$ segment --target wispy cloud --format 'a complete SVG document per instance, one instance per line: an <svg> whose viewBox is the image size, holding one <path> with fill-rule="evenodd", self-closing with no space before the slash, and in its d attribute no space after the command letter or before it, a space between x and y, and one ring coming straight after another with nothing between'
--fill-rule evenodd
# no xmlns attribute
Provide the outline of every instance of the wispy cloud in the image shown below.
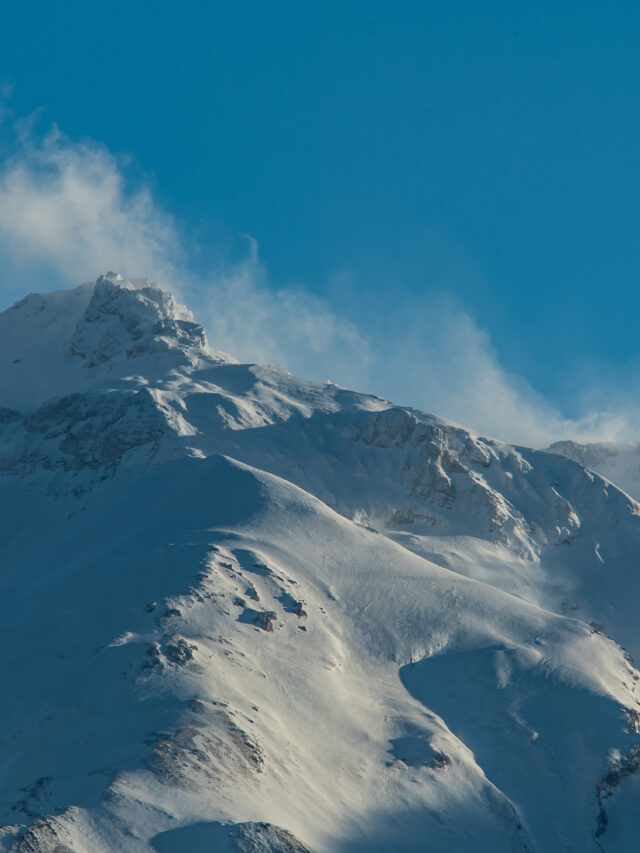
<svg viewBox="0 0 640 853"><path fill-rule="evenodd" d="M353 322L334 313L328 304L311 294L303 287L278 288L271 285L266 271L259 258L255 241L249 238L250 254L244 261L220 269L193 289L192 300L208 331L209 337L216 347L231 352L242 360L280 365L300 375L312 378L330 378L351 387L361 387L367 381L373 362L371 346L366 334Z"/></svg>
<svg viewBox="0 0 640 853"><path fill-rule="evenodd" d="M9 155L0 165L0 265L0 295L17 295L16 288L37 278L39 290L80 283L112 268L128 276L152 277L179 292L207 326L212 346L229 351L242 360L277 363L295 373L377 393L401 403L429 410L504 440L543 446L559 438L622 440L640 436L640 419L633 401L612 393L607 383L585 389L581 417L572 419L502 366L488 335L463 308L436 294L408 298L393 306L381 304L377 313L386 319L384 326L354 313L347 318L303 287L275 287L259 259L257 245L250 237L245 260L221 267L204 276L193 273L176 222L156 203L148 186L131 186L125 176L127 163L93 141L72 142L55 128L42 137L22 126ZM370 301L376 297L363 291L362 297Z"/></svg>
<svg viewBox="0 0 640 853"><path fill-rule="evenodd" d="M15 149L0 169L0 249L18 274L37 268L54 273L71 281L84 281L109 268L124 270L131 276L147 276L169 280L175 278L176 269L184 263L182 248L172 219L156 205L147 186L129 189L123 173L124 164L102 146L91 141L73 142L55 128L39 139L23 129L17 135Z"/></svg>
<svg viewBox="0 0 640 853"><path fill-rule="evenodd" d="M487 332L478 326L473 317L453 301L438 293L431 293L418 300L413 299L396 312L393 325L394 332L390 345L390 357L377 359L374 366L378 390L408 404L434 412L484 433L510 442L542 447L563 438L585 441L614 441L637 440L640 435L640 413L630 395L625 395L611 380L604 377L599 385L588 384L579 394L574 394L573 408L579 412L578 417L568 417L558 405L537 392L521 377L508 371L502 364Z"/></svg>

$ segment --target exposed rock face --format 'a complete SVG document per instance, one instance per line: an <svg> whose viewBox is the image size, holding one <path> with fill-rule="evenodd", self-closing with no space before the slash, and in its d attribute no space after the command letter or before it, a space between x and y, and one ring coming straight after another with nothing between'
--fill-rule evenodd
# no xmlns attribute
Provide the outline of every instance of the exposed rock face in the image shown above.
<svg viewBox="0 0 640 853"><path fill-rule="evenodd" d="M25 475L39 470L76 472L109 471L117 467L128 452L137 449L146 449L147 459L156 453L162 436L169 432L167 422L149 391L144 390L115 391L108 395L94 393L64 397L45 404L34 412L24 415L5 411L4 423L0 423L0 475Z"/></svg>
<svg viewBox="0 0 640 853"><path fill-rule="evenodd" d="M311 853L311 851L286 830L268 823L248 824L238 826L238 836L235 843L239 851L243 853Z"/></svg>
<svg viewBox="0 0 640 853"><path fill-rule="evenodd" d="M164 833L156 839L157 850L161 853L171 844L182 844L182 849L193 848L194 844L199 843L213 851L223 851L231 853L312 853L312 851L285 829L268 823L245 822L228 826L214 825L201 825L195 828L188 827Z"/></svg>
<svg viewBox="0 0 640 853"><path fill-rule="evenodd" d="M147 281L128 282L117 274L110 273L97 279L91 300L67 345L70 354L83 360L87 368L93 368L115 360L135 359L143 354L158 354L172 350L207 352L207 343L203 327L194 322L192 312L177 304L173 296Z"/></svg>
<svg viewBox="0 0 640 853"><path fill-rule="evenodd" d="M617 757L611 761L608 770L598 783L596 788L599 806L595 836L599 838L605 834L608 826L609 820L606 808L607 800L615 794L617 789L627 778L640 772L640 745L634 745L628 755Z"/></svg>
<svg viewBox="0 0 640 853"><path fill-rule="evenodd" d="M0 315L0 388L3 407L24 412L32 411L52 398L122 387L135 381L146 385L168 380L174 371L186 372L204 362L209 366L234 362L231 356L209 349L203 327L194 322L191 312L176 302L171 294L147 280L127 280L114 273L109 273L92 284L47 295L31 294Z"/></svg>

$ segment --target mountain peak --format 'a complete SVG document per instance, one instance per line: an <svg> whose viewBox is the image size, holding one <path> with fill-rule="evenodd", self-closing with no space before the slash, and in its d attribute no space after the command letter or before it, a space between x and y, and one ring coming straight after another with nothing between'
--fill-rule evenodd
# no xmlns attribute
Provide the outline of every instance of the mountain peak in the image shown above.
<svg viewBox="0 0 640 853"><path fill-rule="evenodd" d="M144 353L182 349L208 350L204 328L195 322L192 313L184 306L180 305L170 293L147 279L126 279L116 273L110 272L97 279L91 299L67 346L70 354L85 360L87 368L95 367L117 358L132 358Z"/></svg>
<svg viewBox="0 0 640 853"><path fill-rule="evenodd" d="M72 289L43 294L32 293L0 314L0 407L29 410L54 397L87 390L133 373L154 376L167 374L170 370L194 367L201 359L223 362L234 361L230 357L209 349L203 327L194 321L193 314L167 291L149 279L128 279L114 272L109 272L95 281Z"/></svg>

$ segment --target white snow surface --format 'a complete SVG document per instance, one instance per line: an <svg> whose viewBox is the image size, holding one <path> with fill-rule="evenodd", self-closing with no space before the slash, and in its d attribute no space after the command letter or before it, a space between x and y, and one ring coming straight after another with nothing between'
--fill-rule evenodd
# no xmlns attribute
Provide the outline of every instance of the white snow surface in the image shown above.
<svg viewBox="0 0 640 853"><path fill-rule="evenodd" d="M127 280L115 273L107 273L95 282L70 290L45 294L31 294L0 314L0 350L2 406L24 410L31 410L52 397L110 387L123 382L132 371L149 378L165 375L171 370L195 365L203 357L212 362L234 362L231 357L208 349L203 328L194 322L190 311L177 303L171 294L142 279Z"/></svg>
<svg viewBox="0 0 640 853"><path fill-rule="evenodd" d="M640 445L630 442L601 442L581 443L567 440L557 442L550 446L550 451L567 457L592 470L597 472L632 496L635 500L640 500Z"/></svg>
<svg viewBox="0 0 640 853"><path fill-rule="evenodd" d="M0 316L0 641L0 850L4 853L183 853L187 851L529 851L628 851L637 848L640 751L638 580L640 505L581 459L506 445L436 417L329 384L304 381L276 368L240 364L208 347L203 330L171 296L149 281L129 282L112 273L75 290L28 297Z"/></svg>

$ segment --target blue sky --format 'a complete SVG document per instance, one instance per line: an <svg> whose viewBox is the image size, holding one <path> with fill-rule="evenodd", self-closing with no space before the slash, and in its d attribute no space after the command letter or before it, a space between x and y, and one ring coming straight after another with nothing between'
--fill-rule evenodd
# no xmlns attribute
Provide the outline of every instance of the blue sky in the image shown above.
<svg viewBox="0 0 640 853"><path fill-rule="evenodd" d="M146 212L137 211L137 226L148 215L168 247L161 263L194 282L186 294L204 303L215 271L227 280L251 277L257 303L275 313L282 293L293 294L282 311L294 325L293 306L338 325L306 353L274 347L291 368L333 373L405 402L429 408L486 430L495 429L471 402L465 409L463 383L455 401L425 375L439 373L445 386L459 380L459 370L483 359L504 377L518 409L523 402L568 424L635 408L640 297L639 184L640 6L630 3L314 2L304 3L118 3L101 5L19 3L4 9L0 40L0 79L6 81L1 143L5 167L31 170L34 186L52 170L40 147L54 122L65 136L56 142L55 170L70 151L86 165L89 151L123 181L112 203L126 206L145 193ZM26 284L38 290L102 272L56 258L10 233L4 241L3 305L20 295ZM256 240L260 259L248 260L250 240ZM16 227L7 213L4 230Z"/></svg>

